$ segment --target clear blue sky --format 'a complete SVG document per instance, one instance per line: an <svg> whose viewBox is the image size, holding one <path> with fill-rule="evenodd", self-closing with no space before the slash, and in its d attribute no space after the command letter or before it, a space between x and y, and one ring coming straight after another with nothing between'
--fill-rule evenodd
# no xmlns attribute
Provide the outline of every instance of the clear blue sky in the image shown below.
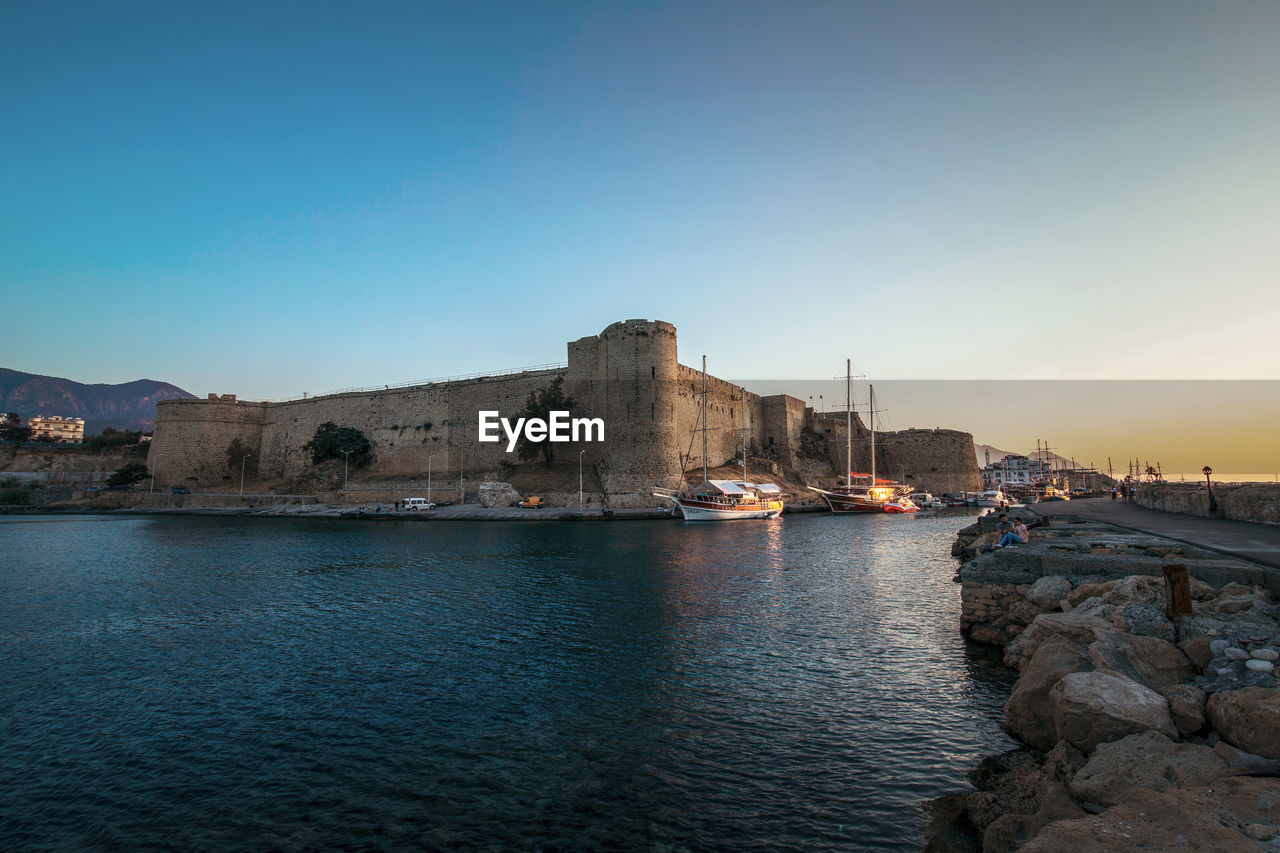
<svg viewBox="0 0 1280 853"><path fill-rule="evenodd" d="M0 7L0 366L94 382L151 378L258 399L563 360L564 342L633 316L675 322L685 364L709 352L724 376L827 378L851 355L869 375L902 378L1280 378L1280 238L1280 2L1235 2L448 3L87 3L10 0Z"/></svg>

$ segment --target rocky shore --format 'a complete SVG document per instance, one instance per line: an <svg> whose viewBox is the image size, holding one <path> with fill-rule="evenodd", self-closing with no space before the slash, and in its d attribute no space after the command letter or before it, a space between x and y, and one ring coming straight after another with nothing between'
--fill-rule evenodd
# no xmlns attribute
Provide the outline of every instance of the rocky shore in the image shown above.
<svg viewBox="0 0 1280 853"><path fill-rule="evenodd" d="M1005 663L1020 673L1004 709L1006 730L1024 744L1019 749L983 760L968 776L975 790L931 801L927 851L1126 851L1131 850L1280 851L1280 692L1276 688L1276 662L1280 655L1280 606L1275 603L1280 578L1274 569L1145 534L1074 518L1041 519L1029 511L1017 511L1035 524L1029 544L994 550L996 515L986 515L959 534L952 552L961 560L962 630L974 640L1003 647ZM1174 619L1167 612L1164 567L1185 565L1191 580L1192 614Z"/></svg>

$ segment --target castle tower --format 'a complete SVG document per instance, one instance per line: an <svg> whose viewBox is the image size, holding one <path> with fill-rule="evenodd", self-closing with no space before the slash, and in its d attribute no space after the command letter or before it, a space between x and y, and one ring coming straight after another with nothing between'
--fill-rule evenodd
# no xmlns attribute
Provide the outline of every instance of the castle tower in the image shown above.
<svg viewBox="0 0 1280 853"><path fill-rule="evenodd" d="M566 384L582 412L605 419L606 443L587 448L587 455L597 468L606 492L616 493L643 490L679 477L679 454L676 448L676 396L674 392L678 367L675 326L663 321L629 320L611 324L600 334L569 343Z"/></svg>
<svg viewBox="0 0 1280 853"><path fill-rule="evenodd" d="M210 394L207 399L173 399L158 401L155 433L149 448L147 466L160 482L179 483L191 479L209 482L232 477L232 466L238 466L246 453L251 455L249 471L258 465L261 453L264 414L267 404L237 401L235 395Z"/></svg>

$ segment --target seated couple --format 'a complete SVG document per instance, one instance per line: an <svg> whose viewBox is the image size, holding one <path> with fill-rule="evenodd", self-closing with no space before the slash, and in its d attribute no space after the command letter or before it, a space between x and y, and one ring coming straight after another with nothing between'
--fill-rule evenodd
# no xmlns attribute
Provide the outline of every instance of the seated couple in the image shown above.
<svg viewBox="0 0 1280 853"><path fill-rule="evenodd" d="M1016 524L1009 523L1007 515L1002 514L996 532L1002 536L994 547L1003 548L1010 545L1026 543L1029 539L1029 530L1021 517L1015 517Z"/></svg>

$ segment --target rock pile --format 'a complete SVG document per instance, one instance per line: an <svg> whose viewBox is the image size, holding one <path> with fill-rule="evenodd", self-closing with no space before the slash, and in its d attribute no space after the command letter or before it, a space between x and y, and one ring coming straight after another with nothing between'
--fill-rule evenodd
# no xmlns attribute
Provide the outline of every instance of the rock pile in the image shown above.
<svg viewBox="0 0 1280 853"><path fill-rule="evenodd" d="M929 851L982 851L1278 850L1268 843L1280 833L1280 692L1276 688L1276 667L1280 652L1280 607L1266 588L1234 582L1218 585L1192 580L1193 614L1176 622L1165 615L1163 578L1143 573L1114 577L1115 564L1104 566L1105 572L1017 577L1027 567L1011 562L1006 572L979 579L961 569L961 581L984 587L986 608L1005 622L987 633L990 642L1005 637L1005 663L1020 672L1005 709L1005 729L1026 746L984 761L968 776L977 791L947 796L931 803ZM1149 570L1150 542L1133 555L1141 572ZM962 548L981 555L979 535ZM1105 561L1116 555L1096 552L1091 543L1088 555ZM1096 543L1105 531L1094 530L1089 537Z"/></svg>

